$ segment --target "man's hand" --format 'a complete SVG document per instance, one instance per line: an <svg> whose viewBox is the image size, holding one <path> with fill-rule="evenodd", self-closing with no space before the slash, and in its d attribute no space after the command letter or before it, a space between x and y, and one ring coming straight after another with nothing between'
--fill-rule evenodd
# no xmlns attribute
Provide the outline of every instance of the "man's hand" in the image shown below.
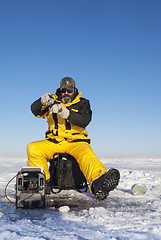
<svg viewBox="0 0 161 240"><path fill-rule="evenodd" d="M67 108L60 104L54 104L50 109L52 112L57 114L61 117L65 119L68 118L69 114L69 110Z"/></svg>
<svg viewBox="0 0 161 240"><path fill-rule="evenodd" d="M41 101L42 105L47 106L49 106L53 104L54 102L54 98L51 97L53 96L49 93L44 94L41 98Z"/></svg>

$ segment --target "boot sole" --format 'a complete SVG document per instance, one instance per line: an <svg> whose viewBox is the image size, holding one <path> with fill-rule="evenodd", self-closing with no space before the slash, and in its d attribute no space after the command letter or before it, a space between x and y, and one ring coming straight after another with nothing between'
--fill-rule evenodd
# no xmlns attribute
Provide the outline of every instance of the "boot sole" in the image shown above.
<svg viewBox="0 0 161 240"><path fill-rule="evenodd" d="M118 170L116 169L110 169L106 174L104 178L102 186L100 188L95 195L98 200L104 200L108 196L110 191L114 190L117 186L119 182L120 178L120 174Z"/></svg>

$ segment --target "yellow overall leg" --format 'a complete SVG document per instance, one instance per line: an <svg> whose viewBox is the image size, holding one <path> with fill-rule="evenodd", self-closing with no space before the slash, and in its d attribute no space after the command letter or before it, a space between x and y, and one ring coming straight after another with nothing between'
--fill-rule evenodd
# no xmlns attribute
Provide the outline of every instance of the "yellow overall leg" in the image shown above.
<svg viewBox="0 0 161 240"><path fill-rule="evenodd" d="M50 174L48 168L47 159L52 159L54 154L54 153L61 152L59 153L63 152L63 149L61 145L56 143L56 144L47 140L42 140L40 141L32 142L27 145L27 151L28 157L27 166L39 166L43 167L43 170L46 176L46 180L48 180L50 178Z"/></svg>
<svg viewBox="0 0 161 240"><path fill-rule="evenodd" d="M95 180L107 172L106 168L96 156L91 147L88 143L84 142L68 143L67 141L63 141L60 143L56 144L47 140L43 140L34 142L28 144L27 148L28 160L27 165L30 166L42 166L47 180L50 178L50 174L48 168L47 159L52 159L53 155L57 152L62 153L67 153L73 156L77 161L87 181L90 185L91 186L93 181Z"/></svg>
<svg viewBox="0 0 161 240"><path fill-rule="evenodd" d="M84 175L88 183L91 185L94 180L95 180L107 172L107 170L106 168L96 156L90 145L88 143L84 142L68 143L66 141L65 147L66 145L65 149L67 153L72 155L77 161L80 167L80 168Z"/></svg>

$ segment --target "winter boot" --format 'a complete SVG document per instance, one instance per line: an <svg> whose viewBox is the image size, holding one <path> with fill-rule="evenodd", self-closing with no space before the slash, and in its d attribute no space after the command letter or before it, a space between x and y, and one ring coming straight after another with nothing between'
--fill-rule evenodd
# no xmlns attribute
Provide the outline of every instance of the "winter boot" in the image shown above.
<svg viewBox="0 0 161 240"><path fill-rule="evenodd" d="M98 200L104 200L108 196L110 191L114 190L117 186L119 182L120 176L120 174L118 170L116 169L110 169L107 173L103 175L99 178L93 181L91 189L93 193Z"/></svg>
<svg viewBox="0 0 161 240"><path fill-rule="evenodd" d="M45 188L45 194L50 194L50 190L51 188L50 183L50 179L48 179L47 181L46 179Z"/></svg>

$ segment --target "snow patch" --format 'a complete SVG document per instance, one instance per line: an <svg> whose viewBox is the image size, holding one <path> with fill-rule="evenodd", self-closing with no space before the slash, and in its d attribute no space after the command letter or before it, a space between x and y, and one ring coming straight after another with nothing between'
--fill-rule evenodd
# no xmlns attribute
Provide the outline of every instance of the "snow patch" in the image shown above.
<svg viewBox="0 0 161 240"><path fill-rule="evenodd" d="M58 211L59 209L59 212L68 212L70 210L69 206L61 206L63 207L59 207Z"/></svg>
<svg viewBox="0 0 161 240"><path fill-rule="evenodd" d="M8 240L13 239L42 240L51 239L56 240L60 239L69 240L78 240L97 239L102 240L106 239L137 240L161 240L161 195L160 191L161 181L161 158L148 158L144 157L140 158L136 157L132 158L109 158L102 160L107 168L113 167L119 169L121 176L120 183L117 189L111 192L106 200L102 201L94 201L93 195L89 192L82 194L72 191L68 193L69 200L76 199L87 201L91 201L89 205L83 206L81 200L82 208L72 207L63 205L58 208L52 207L45 209L16 209L15 205L10 203L5 197L4 190L7 183L22 167L26 166L26 158L6 158L0 157L0 162L1 166L0 171L0 239ZM147 188L146 194L142 196L136 195L135 197L131 192L131 187L138 182L145 184ZM11 200L15 202L15 192L14 188L15 182L13 181L8 187L7 193Z"/></svg>

